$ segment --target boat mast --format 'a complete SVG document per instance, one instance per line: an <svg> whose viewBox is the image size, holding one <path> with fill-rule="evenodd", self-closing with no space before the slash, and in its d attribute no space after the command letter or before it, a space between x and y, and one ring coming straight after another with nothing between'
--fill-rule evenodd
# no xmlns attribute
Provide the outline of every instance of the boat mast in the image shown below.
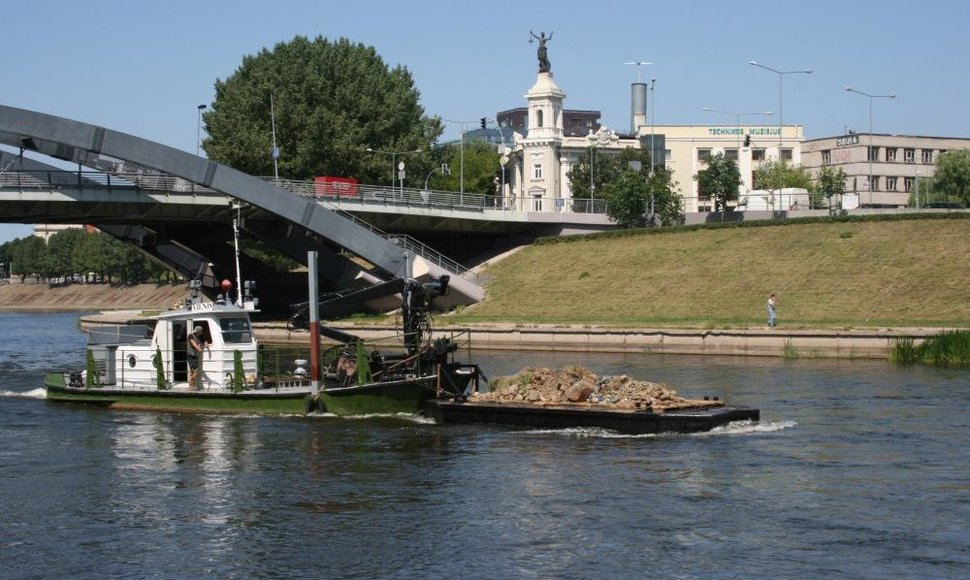
<svg viewBox="0 0 970 580"><path fill-rule="evenodd" d="M241 204L238 203L234 206L237 211L236 217L233 218L234 249L235 251L235 261L237 280L237 306L242 307L244 306L243 297L243 289L241 279L239 240L239 219Z"/></svg>
<svg viewBox="0 0 970 580"><path fill-rule="evenodd" d="M318 252L310 249L307 253L308 277L309 313L310 348L311 368L311 389L314 394L319 393L321 376L320 367L320 346L319 301L317 264Z"/></svg>

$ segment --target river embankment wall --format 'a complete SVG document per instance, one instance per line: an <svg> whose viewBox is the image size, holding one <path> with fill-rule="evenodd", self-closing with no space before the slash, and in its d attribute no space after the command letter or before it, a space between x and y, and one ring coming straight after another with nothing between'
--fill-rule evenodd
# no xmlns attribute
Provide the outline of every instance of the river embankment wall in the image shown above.
<svg viewBox="0 0 970 580"><path fill-rule="evenodd" d="M460 335L465 339L459 341L472 349L501 350L534 350L538 351L749 356L803 358L838 358L887 359L898 339L910 338L918 342L941 331L929 328L832 330L828 329L786 329L779 327L725 329L635 328L553 325L489 324L464 327L439 326L435 331L444 335ZM256 334L263 342L287 344L308 344L310 335L305 331L291 331L282 323L256 323ZM330 326L355 335L367 341L389 341L398 336L399 330L390 326L336 324Z"/></svg>

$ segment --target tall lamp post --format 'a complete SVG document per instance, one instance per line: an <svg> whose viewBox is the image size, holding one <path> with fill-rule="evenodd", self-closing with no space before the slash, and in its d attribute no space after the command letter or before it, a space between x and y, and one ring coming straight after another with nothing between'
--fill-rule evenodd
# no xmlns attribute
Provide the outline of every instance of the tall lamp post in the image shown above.
<svg viewBox="0 0 970 580"><path fill-rule="evenodd" d="M590 147L590 200L587 212L591 212L591 207L593 203L595 187L594 182L594 164L595 160L594 151L598 138L594 133L590 132L587 137Z"/></svg>
<svg viewBox="0 0 970 580"><path fill-rule="evenodd" d="M917 170L915 173L915 208L918 209L920 208L920 195L919 184L920 176L922 175L922 171Z"/></svg>
<svg viewBox="0 0 970 580"><path fill-rule="evenodd" d="M463 194L464 190L464 139L465 125L471 123L471 121L456 120L450 119L441 119L445 121L459 124L460 152L460 193Z"/></svg>
<svg viewBox="0 0 970 580"><path fill-rule="evenodd" d="M654 87L656 79L655 77L651 78L650 91L651 122L650 137L650 156L651 164L650 177L653 177L655 168L655 164L654 155L655 151L654 134L655 109L654 92Z"/></svg>
<svg viewBox="0 0 970 580"><path fill-rule="evenodd" d="M399 155L415 154L420 153L424 150L420 149L403 151L392 151L378 150L369 147L365 150L372 153L392 155L392 190L397 186L397 173L396 157ZM403 178L401 181L403 187Z"/></svg>
<svg viewBox="0 0 970 580"><path fill-rule="evenodd" d="M896 94L871 94L855 89L848 85L844 90L851 92L867 97L869 106L869 141L867 149L868 167L868 175L869 203L870 209L873 203L873 170L872 172L873 158L872 139L873 125L872 104L874 98L882 98L895 99Z"/></svg>
<svg viewBox="0 0 970 580"><path fill-rule="evenodd" d="M202 111L208 106L205 104L200 104L197 106L198 114L197 129L196 152L197 157L200 155L201 135L201 119Z"/></svg>
<svg viewBox="0 0 970 580"><path fill-rule="evenodd" d="M795 74L812 74L813 70L793 70L781 71L752 60L749 64L769 71L777 74L779 79L779 94L778 123L779 132L778 161L782 163L782 149L783 145L782 141L783 119L783 81L784 75Z"/></svg>

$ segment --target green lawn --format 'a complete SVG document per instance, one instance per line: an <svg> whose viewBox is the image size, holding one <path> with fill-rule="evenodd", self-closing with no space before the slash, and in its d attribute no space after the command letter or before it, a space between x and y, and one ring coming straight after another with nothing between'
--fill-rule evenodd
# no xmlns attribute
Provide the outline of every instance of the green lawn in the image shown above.
<svg viewBox="0 0 970 580"><path fill-rule="evenodd" d="M714 327L764 326L767 294L777 294L779 324L788 328L813 327L839 328L920 326L943 327L970 327L970 219L903 219L895 220L816 222L782 221L776 225L706 229L671 229L658 232L641 231L631 235L591 236L568 243L546 243L530 246L489 267L485 273L486 301L438 321L457 324L492 321L540 323Z"/></svg>

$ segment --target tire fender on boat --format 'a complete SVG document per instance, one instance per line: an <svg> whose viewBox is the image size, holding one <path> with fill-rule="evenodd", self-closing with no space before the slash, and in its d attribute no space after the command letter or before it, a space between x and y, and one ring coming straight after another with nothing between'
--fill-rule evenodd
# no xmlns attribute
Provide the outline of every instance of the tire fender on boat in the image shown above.
<svg viewBox="0 0 970 580"><path fill-rule="evenodd" d="M314 412L318 412L322 413L326 411L323 401L316 395L307 395L304 407L305 415Z"/></svg>

